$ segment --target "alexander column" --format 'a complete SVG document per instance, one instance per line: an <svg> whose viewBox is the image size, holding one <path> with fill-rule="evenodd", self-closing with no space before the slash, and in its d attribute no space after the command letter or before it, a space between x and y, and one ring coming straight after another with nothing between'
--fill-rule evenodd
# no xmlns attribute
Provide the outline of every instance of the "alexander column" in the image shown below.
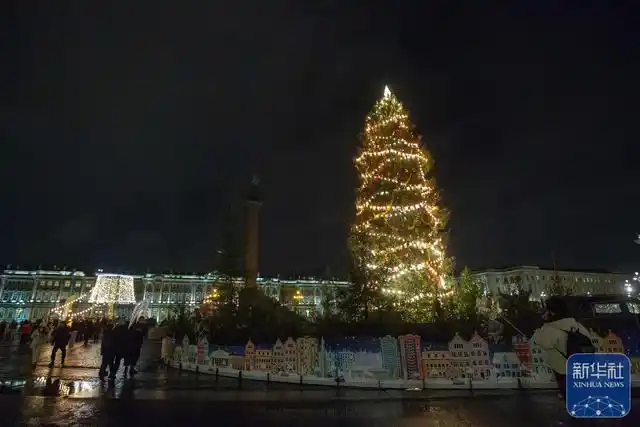
<svg viewBox="0 0 640 427"><path fill-rule="evenodd" d="M245 258L245 287L257 287L258 263L259 233L259 213L262 202L259 192L258 184L260 180L254 175L252 182L251 188L246 201L247 209L247 244Z"/></svg>

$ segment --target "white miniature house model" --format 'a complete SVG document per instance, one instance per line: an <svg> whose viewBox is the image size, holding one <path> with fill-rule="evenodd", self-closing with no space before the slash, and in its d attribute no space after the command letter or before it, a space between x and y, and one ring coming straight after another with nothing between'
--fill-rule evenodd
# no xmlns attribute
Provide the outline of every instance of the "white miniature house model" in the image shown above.
<svg viewBox="0 0 640 427"><path fill-rule="evenodd" d="M226 368L230 367L230 354L224 350L218 349L210 353L209 358L210 363L211 367L216 368Z"/></svg>

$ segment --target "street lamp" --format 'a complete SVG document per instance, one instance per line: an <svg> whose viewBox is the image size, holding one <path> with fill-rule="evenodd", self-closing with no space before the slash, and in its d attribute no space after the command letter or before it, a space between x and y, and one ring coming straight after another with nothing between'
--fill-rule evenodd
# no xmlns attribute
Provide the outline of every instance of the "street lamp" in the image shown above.
<svg viewBox="0 0 640 427"><path fill-rule="evenodd" d="M631 294L633 290L631 283L627 280L625 280L625 284L624 285L625 291L627 295L627 297L631 297Z"/></svg>

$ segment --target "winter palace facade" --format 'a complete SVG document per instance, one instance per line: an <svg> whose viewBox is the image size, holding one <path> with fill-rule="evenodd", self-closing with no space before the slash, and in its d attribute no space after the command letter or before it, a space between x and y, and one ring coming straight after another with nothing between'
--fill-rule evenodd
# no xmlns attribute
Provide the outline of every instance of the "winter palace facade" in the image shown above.
<svg viewBox="0 0 640 427"><path fill-rule="evenodd" d="M572 286L577 295L622 294L625 288L625 281L631 278L631 274L610 272L603 270L586 271L545 269L537 266L516 266L502 269L490 269L472 273L482 284L486 293L495 295L501 292L506 293L518 286L530 291L533 299L539 300L545 297L545 292L557 279L563 286Z"/></svg>
<svg viewBox="0 0 640 427"><path fill-rule="evenodd" d="M94 275L88 275L81 271L5 269L0 275L0 320L17 320L46 318L52 309L71 299L79 298L74 310L85 310L89 305L82 300L82 296L88 296L95 284L97 275L102 274L100 270ZM563 284L572 284L577 294L619 294L623 292L625 280L631 275L604 271L576 271L543 269L536 266L521 266L498 270L475 271L474 275L482 284L486 293L508 292L512 287L521 286L532 291L532 299L543 299L547 288L552 284L556 274ZM198 305L210 294L220 281L220 275L212 273L203 275L157 274L132 275L136 301L148 300L151 316L161 321L167 317L173 307L181 304ZM307 317L322 311L322 302L326 295L330 301L334 298L336 290L348 288L350 282L337 280L324 280L312 278L292 280L257 277L257 285L267 295ZM116 307L116 314L126 316L131 307ZM233 279L234 286L241 288L244 284L244 279Z"/></svg>
<svg viewBox="0 0 640 427"><path fill-rule="evenodd" d="M78 303L73 307L76 311L88 308L87 298L95 284L100 271L95 275L88 275L80 271L40 270L12 270L7 269L0 274L0 320L32 320L49 317L51 310L72 299L77 299ZM209 295L220 281L220 276L214 273L202 275L155 274L132 275L136 300L148 299L151 316L161 321L167 317L173 307L183 304L197 306ZM264 293L305 316L311 316L316 312L322 310L322 303L325 293L330 300L338 289L348 287L349 283L345 281L313 279L283 280L276 278L266 278L258 277L257 283ZM126 316L132 307L116 307L116 315ZM233 279L234 286L243 287L244 279Z"/></svg>

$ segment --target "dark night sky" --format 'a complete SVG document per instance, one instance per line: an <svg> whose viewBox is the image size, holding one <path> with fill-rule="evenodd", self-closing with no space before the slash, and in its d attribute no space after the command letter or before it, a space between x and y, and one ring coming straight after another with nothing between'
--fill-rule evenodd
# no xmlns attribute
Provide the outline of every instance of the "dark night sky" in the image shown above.
<svg viewBox="0 0 640 427"><path fill-rule="evenodd" d="M512 264L551 264L553 251L560 267L604 268L634 271L640 248L631 242L640 229L637 109L639 62L632 34L633 10L614 9L608 2L567 1L482 2L236 1L204 1L121 2L108 8L105 2L42 2L40 6L23 2L13 15L1 73L0 263L17 265L164 271L210 271L229 204L246 190L254 171L260 175L264 194L260 270L262 274L307 275L321 273L328 265L334 275L346 275L346 232L352 216L356 179L352 161L365 116L388 83L408 109L436 162L435 174L451 215L450 251L459 266L496 267ZM311 2L323 7L301 7Z"/></svg>

